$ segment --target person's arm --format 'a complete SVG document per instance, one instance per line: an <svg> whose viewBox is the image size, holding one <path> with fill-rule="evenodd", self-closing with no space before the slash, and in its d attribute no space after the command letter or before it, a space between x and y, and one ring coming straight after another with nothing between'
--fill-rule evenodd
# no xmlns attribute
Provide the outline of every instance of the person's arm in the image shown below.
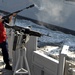
<svg viewBox="0 0 75 75"><path fill-rule="evenodd" d="M5 23L3 21L5 20L1 18L0 21L0 23L4 23L4 24L6 28L11 28L11 26L9 26L9 23Z"/></svg>
<svg viewBox="0 0 75 75"><path fill-rule="evenodd" d="M16 16L18 14L14 13L10 16L9 17L9 24L11 22L12 18Z"/></svg>
<svg viewBox="0 0 75 75"><path fill-rule="evenodd" d="M8 24L11 22L11 21L13 17L17 15L18 14L14 13L10 16L9 15L9 19L8 17L5 21L4 19L5 22L4 23L6 28L11 28L13 27Z"/></svg>

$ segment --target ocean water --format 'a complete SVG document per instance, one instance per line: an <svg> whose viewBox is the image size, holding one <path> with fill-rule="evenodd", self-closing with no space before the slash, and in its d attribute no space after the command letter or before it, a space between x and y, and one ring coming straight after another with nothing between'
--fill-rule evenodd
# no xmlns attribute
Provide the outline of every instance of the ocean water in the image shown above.
<svg viewBox="0 0 75 75"><path fill-rule="evenodd" d="M69 50L66 52L68 53L66 53L69 58L72 58L73 61L73 58L75 62L75 36L71 34L66 34L60 31L54 31L47 28L43 26L38 25L30 21L21 19L16 19L15 25L22 26L22 27L26 27L31 26L31 30L37 31L41 33L42 34L44 35L40 37L39 36L37 43L38 41L38 45L37 45L40 51L41 49L45 54L49 56L54 55L56 58L56 54L58 56L60 52L60 50L61 52L64 45L65 45L69 46Z"/></svg>
<svg viewBox="0 0 75 75"><path fill-rule="evenodd" d="M37 31L41 33L42 34L44 35L38 38L38 40L42 43L43 43L50 45L48 44L60 45L58 46L63 45L67 45L74 48L75 46L75 36L71 34L66 34L60 31L54 31L47 28L43 26L39 25L36 24L30 21L26 20L21 20L17 19L15 23L15 25L18 25L24 27L31 26L31 30ZM40 44L40 43L39 42L39 44Z"/></svg>
<svg viewBox="0 0 75 75"><path fill-rule="evenodd" d="M46 51L49 52L46 54L50 54L49 53L52 54L58 54L60 50L60 48L61 50L64 45L68 45L69 46L69 50L70 52L74 52L75 54L75 36L70 34L66 34L60 31L54 31L47 28L42 25L38 25L30 21L22 19L16 19L15 23L14 24L18 26L26 27L31 26L31 30L37 31L41 33L42 34L44 35L40 37L39 36L37 43L38 41L38 48L44 48L45 50L49 50L50 48L50 46L58 46L59 48L55 50L55 48L53 52L53 50L51 51ZM0 13L3 15L5 14Z"/></svg>
<svg viewBox="0 0 75 75"><path fill-rule="evenodd" d="M72 51L72 48L75 50L74 48L75 48L75 36L70 34L66 34L60 31L55 31L49 29L45 27L43 25L38 25L30 21L27 20L24 20L24 19L16 19L16 21L15 21L15 25L22 26L23 27L31 26L31 29L35 31L39 31L42 34L44 35L38 38L38 41L40 41L38 42L39 43L38 46L40 45L41 46L41 43L43 47L44 45L51 45L52 44L52 45L60 45L61 47L62 45L67 45L70 46L71 49ZM0 13L0 14L5 15L3 13ZM40 43L39 42L40 42Z"/></svg>

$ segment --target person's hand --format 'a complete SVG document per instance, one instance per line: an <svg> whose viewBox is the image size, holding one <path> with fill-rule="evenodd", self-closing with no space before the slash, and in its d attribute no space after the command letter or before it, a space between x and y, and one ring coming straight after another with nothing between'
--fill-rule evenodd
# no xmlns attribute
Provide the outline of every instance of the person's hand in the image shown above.
<svg viewBox="0 0 75 75"><path fill-rule="evenodd" d="M3 19L0 19L0 22L3 22Z"/></svg>
<svg viewBox="0 0 75 75"><path fill-rule="evenodd" d="M9 19L12 19L13 16L14 18L17 14L18 13L13 13L10 17L9 15Z"/></svg>
<svg viewBox="0 0 75 75"><path fill-rule="evenodd" d="M17 14L18 13L13 13L12 17L13 16L16 16Z"/></svg>
<svg viewBox="0 0 75 75"><path fill-rule="evenodd" d="M12 14L11 16L9 16L10 21L13 17Z"/></svg>
<svg viewBox="0 0 75 75"><path fill-rule="evenodd" d="M0 18L0 22L4 21L3 20L1 15Z"/></svg>

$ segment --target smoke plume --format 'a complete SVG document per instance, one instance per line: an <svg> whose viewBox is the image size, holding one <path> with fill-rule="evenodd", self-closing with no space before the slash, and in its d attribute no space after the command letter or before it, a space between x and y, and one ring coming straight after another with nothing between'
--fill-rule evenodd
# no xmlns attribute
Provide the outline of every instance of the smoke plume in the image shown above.
<svg viewBox="0 0 75 75"><path fill-rule="evenodd" d="M72 8L70 6L65 4L63 1L59 0L33 0L34 3L36 7L40 12L39 12L36 14L39 20L42 21L49 23L57 24L61 24L65 22L68 18L72 11L70 8Z"/></svg>

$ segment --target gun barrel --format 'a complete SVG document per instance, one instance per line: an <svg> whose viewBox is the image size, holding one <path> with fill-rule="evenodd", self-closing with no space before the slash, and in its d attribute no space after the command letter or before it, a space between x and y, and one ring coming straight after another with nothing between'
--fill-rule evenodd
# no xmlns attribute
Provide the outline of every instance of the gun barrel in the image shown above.
<svg viewBox="0 0 75 75"><path fill-rule="evenodd" d="M24 32L26 34L28 34L32 36L36 36L41 37L41 33L34 31L33 31L29 29L30 30L26 29L21 31Z"/></svg>
<svg viewBox="0 0 75 75"><path fill-rule="evenodd" d="M14 12L8 15L2 17L2 19L4 19L10 16L14 13L18 13L26 9L34 7L34 4L31 5L20 10Z"/></svg>
<svg viewBox="0 0 75 75"><path fill-rule="evenodd" d="M43 35L41 33L34 31L33 31L28 28L26 28L18 26L12 26L12 30L13 29L16 31L21 31L25 34L28 34L32 36L36 36L41 37Z"/></svg>
<svg viewBox="0 0 75 75"><path fill-rule="evenodd" d="M27 7L26 8L26 9L34 7L34 4L31 5Z"/></svg>

